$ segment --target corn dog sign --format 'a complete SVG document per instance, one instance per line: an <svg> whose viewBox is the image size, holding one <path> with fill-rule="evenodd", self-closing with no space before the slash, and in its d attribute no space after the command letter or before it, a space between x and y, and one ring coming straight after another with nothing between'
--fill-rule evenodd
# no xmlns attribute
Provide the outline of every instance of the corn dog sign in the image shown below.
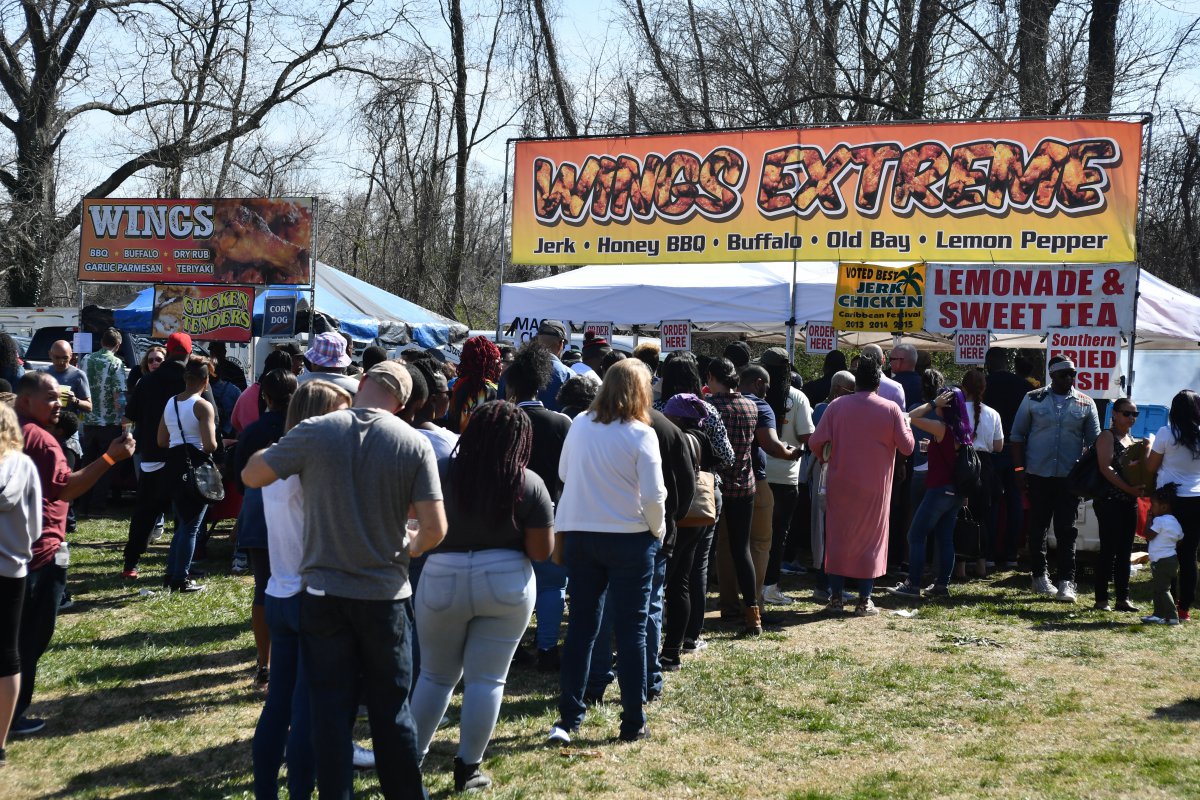
<svg viewBox="0 0 1200 800"><path fill-rule="evenodd" d="M1025 121L876 125L516 142L511 260L522 264L669 263L681 262L879 260L1054 263L1134 261L1138 176L1142 138L1141 123L1094 120Z"/></svg>

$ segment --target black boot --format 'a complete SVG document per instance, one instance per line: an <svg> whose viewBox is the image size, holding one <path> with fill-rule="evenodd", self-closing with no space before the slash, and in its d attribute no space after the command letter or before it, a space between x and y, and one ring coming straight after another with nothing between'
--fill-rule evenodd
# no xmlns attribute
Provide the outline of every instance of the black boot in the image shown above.
<svg viewBox="0 0 1200 800"><path fill-rule="evenodd" d="M491 779L480 770L480 764L466 764L456 755L453 765L455 792L472 791L479 791L489 788L492 783Z"/></svg>

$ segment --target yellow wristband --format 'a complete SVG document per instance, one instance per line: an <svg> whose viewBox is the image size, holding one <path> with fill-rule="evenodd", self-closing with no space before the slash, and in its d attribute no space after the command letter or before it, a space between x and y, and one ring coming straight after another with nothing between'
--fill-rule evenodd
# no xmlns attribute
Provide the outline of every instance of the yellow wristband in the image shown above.
<svg viewBox="0 0 1200 800"><path fill-rule="evenodd" d="M101 458L110 466L115 466L116 462L107 452L102 454Z"/></svg>

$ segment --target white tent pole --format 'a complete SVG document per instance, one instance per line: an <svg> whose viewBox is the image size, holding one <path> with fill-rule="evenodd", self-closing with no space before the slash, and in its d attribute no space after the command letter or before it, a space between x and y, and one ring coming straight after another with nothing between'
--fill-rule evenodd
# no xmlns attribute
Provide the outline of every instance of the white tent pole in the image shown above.
<svg viewBox="0 0 1200 800"><path fill-rule="evenodd" d="M787 348L789 363L794 360L794 352L796 340L796 295L798 264L795 252L793 250L793 266L789 300L790 304L789 318L787 324Z"/></svg>
<svg viewBox="0 0 1200 800"><path fill-rule="evenodd" d="M499 287L497 298L497 319L495 337L495 341L498 345L502 340L502 327L504 323L500 316L504 287L506 266L511 254L509 237L502 237L504 243L500 266ZM505 162L502 195L502 226L511 219L511 215L508 202L509 188L509 150L512 143L510 139L505 145ZM511 231L511 223L509 225Z"/></svg>

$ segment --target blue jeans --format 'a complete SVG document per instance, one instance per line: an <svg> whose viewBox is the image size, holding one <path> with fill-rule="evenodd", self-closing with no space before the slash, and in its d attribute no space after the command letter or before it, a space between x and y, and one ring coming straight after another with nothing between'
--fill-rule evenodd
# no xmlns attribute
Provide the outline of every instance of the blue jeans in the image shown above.
<svg viewBox="0 0 1200 800"><path fill-rule="evenodd" d="M954 541L954 530L959 511L962 506L962 499L949 487L943 486L927 490L914 516L908 533L909 553L909 585L921 586L925 564L927 539L932 532L935 540L935 586L942 587L948 586L955 562Z"/></svg>
<svg viewBox="0 0 1200 800"><path fill-rule="evenodd" d="M424 663L413 695L412 714L417 726L419 751L424 754L448 706L454 689L462 679L463 685L458 756L467 764L480 764L498 718L508 672L521 636L527 628L534 605L534 577L528 558L519 550L488 549L471 552L430 554L414 603L417 625L424 643Z"/></svg>
<svg viewBox="0 0 1200 800"><path fill-rule="evenodd" d="M585 714L583 697L602 612L601 601L606 589L611 588L618 657L622 666L618 674L623 706L621 734L634 735L646 723L643 709L646 687L646 630L655 559L661 544L650 532L627 534L570 531L566 533L565 552L571 607L560 672L560 724L568 730L577 730Z"/></svg>
<svg viewBox="0 0 1200 800"><path fill-rule="evenodd" d="M410 647L409 600L381 601L358 600L327 595L319 597L305 592L301 596L300 634L301 655L309 674L312 729L319 793L322 800L351 800L353 793L351 736L361 689L365 691L381 794L389 798L427 798L421 776L416 727L409 709L412 664Z"/></svg>
<svg viewBox="0 0 1200 800"><path fill-rule="evenodd" d="M660 649L663 629L664 591L666 581L667 559L660 549L655 556L646 632L646 685L647 697L662 695L663 680L660 657Z"/></svg>
<svg viewBox="0 0 1200 800"><path fill-rule="evenodd" d="M594 698L602 698L606 689L616 677L615 664L613 653L613 618L612 609L608 601L609 594L606 590L600 601L601 611L601 621L598 628L590 659L588 678L585 687L585 697Z"/></svg>
<svg viewBox="0 0 1200 800"><path fill-rule="evenodd" d="M660 647L663 622L663 593L665 585L667 559L660 551L656 554L650 595L646 631L646 697L662 695L663 682L660 655ZM591 658L585 696L600 698L621 667L619 660L614 672L612 654L613 632L613 613L612 594L606 591L602 602L603 612Z"/></svg>
<svg viewBox="0 0 1200 800"><path fill-rule="evenodd" d="M542 650L552 649L558 646L560 628L564 614L567 582L567 572L565 568L550 561L533 562L533 569L536 580L536 595L535 604L536 626L535 640L537 649Z"/></svg>
<svg viewBox="0 0 1200 800"><path fill-rule="evenodd" d="M203 524L204 517L208 507L194 499L176 494L173 502L175 514L175 528L168 554L166 569L166 578L169 583L179 584L187 580L191 565L198 534ZM171 468L167 466L164 471Z"/></svg>
<svg viewBox="0 0 1200 800"><path fill-rule="evenodd" d="M831 598L838 598L842 597L845 587L846 577L827 573L827 589ZM865 600L870 598L874 587L874 579L861 579L856 579L860 600Z"/></svg>
<svg viewBox="0 0 1200 800"><path fill-rule="evenodd" d="M311 734L311 718L308 677L300 653L300 594L282 599L268 594L265 599L265 613L271 639L270 668L271 672L267 698L254 733L252 748L255 798L259 800L278 797L277 778L286 748L288 763L288 783L289 799L306 800L311 797L315 780Z"/></svg>

